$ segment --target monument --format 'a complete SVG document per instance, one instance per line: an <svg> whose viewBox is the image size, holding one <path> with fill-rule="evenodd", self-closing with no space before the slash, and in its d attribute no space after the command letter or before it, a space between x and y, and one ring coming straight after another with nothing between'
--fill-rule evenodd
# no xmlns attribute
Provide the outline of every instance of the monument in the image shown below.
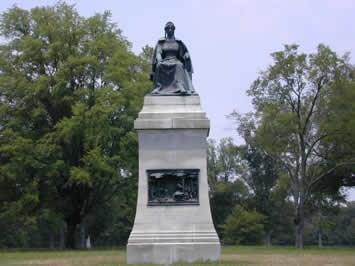
<svg viewBox="0 0 355 266"><path fill-rule="evenodd" d="M145 263L168 264L176 262L215 261L220 258L220 243L212 221L209 202L207 176L207 137L209 132L210 124L200 105L200 99L192 84L192 76L193 70L190 56L186 47L182 41L174 37L175 26L172 22L168 22L165 27L165 37L159 40L156 46L153 57L151 78L154 83L154 87L150 95L145 96L143 108L135 121L134 127L138 131L139 145L139 177L137 207L134 225L127 244L127 263Z"/></svg>

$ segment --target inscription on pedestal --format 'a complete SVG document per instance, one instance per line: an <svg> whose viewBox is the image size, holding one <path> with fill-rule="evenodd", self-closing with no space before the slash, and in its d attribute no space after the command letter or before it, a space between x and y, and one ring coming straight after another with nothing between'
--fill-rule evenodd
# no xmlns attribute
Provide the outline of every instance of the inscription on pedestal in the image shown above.
<svg viewBox="0 0 355 266"><path fill-rule="evenodd" d="M153 169L151 170L147 170L148 184L148 206L174 205L198 205L199 203L198 183L199 177L199 169Z"/></svg>

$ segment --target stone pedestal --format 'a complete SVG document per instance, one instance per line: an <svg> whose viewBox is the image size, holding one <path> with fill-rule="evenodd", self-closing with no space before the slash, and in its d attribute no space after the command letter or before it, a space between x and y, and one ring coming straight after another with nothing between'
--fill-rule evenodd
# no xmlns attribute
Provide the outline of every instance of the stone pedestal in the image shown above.
<svg viewBox="0 0 355 266"><path fill-rule="evenodd" d="M139 178L137 208L134 226L129 238L127 246L127 263L148 263L167 264L176 262L215 261L220 258L220 243L212 221L208 194L207 171L207 138L209 130L209 121L201 108L199 96L145 96L143 108L135 122L135 127L138 131L139 141ZM165 205L154 205L148 204L148 182L147 171L156 169L199 169L198 184L198 201L191 205L177 204Z"/></svg>

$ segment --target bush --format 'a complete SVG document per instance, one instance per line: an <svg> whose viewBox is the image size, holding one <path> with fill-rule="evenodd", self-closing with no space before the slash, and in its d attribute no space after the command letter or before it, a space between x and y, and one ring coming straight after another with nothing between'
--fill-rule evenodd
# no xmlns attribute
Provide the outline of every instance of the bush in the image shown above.
<svg viewBox="0 0 355 266"><path fill-rule="evenodd" d="M240 207L236 207L233 211L227 218L224 227L224 242L227 244L257 244L261 242L263 237L264 231L264 225L263 225L265 218L263 215L255 211L248 211Z"/></svg>

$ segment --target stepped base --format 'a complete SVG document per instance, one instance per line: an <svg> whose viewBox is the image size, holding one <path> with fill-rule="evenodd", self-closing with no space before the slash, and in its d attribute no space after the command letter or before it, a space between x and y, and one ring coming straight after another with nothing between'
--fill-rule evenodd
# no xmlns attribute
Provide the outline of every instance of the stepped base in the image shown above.
<svg viewBox="0 0 355 266"><path fill-rule="evenodd" d="M127 263L131 264L136 263L144 263L167 264L178 262L214 261L218 260L220 256L220 245L218 237L215 231L186 231L164 231L159 232L132 232L127 247Z"/></svg>
<svg viewBox="0 0 355 266"><path fill-rule="evenodd" d="M185 262L208 261L218 261L220 256L220 243L197 243L199 242L191 243L184 242L186 243L163 243L137 244L127 244L127 263L130 264L149 263L160 264L170 264L178 262Z"/></svg>

